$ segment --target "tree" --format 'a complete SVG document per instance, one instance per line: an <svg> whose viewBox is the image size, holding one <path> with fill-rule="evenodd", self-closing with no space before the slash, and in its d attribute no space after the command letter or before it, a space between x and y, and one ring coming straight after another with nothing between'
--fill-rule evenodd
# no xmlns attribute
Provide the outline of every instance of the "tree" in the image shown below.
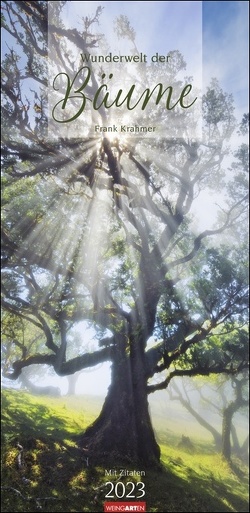
<svg viewBox="0 0 250 513"><path fill-rule="evenodd" d="M62 18L64 2L55 2L47 24L47 2L3 2L3 27L9 38L8 50L3 59L3 182L5 189L3 196L2 258L3 266L2 305L13 317L38 330L43 340L38 352L28 348L24 339L25 350L16 344L5 375L15 380L24 368L37 363L52 366L59 376L68 375L106 361L112 364L111 384L99 417L84 434L81 441L92 457L117 457L152 465L159 462L160 450L155 438L148 409L148 394L167 387L174 376L219 373L236 373L249 365L244 355L236 365L226 348L212 348L214 359L201 356L211 341L208 337L221 323L244 316L247 308L247 285L243 243L226 245L226 235L222 245L213 246L217 234L220 238L233 229L237 231L245 216L247 195L243 184L235 200L224 189L223 206L217 226L194 233L190 214L198 192L206 188L214 189L223 175L223 159L227 152L226 144L235 128L232 99L214 80L203 98L204 138L194 141L186 127L195 124L192 108L161 109L161 124L172 128L172 136L148 138L127 133L125 138L109 138L93 131L93 126L111 125L112 108L107 109L100 88L103 68L90 64L83 78L78 73L83 54L89 55L102 45L103 37L94 31L101 14L100 7L92 17L85 17L80 30L65 28ZM80 112L73 137L59 131L58 110L54 111L53 135L46 137L46 122L51 119L51 107L47 113L46 95L47 79L47 55L46 42L47 26L57 68L55 87L59 91L66 71L82 94L73 97L68 111L61 112L62 101L54 90L49 97L62 115L72 116ZM171 84L165 104L174 106L171 91L180 98L186 81L180 75L186 64L177 50L171 53L171 62L168 67L152 63L139 69L137 78L128 75L123 79L126 85L136 80L136 90L143 94L141 82L152 85L152 79ZM89 352L87 339L80 347L70 347L69 330L80 321L88 322L96 331L96 345ZM146 94L147 106L129 112L131 125L136 114L136 126L145 126L150 116L152 126L159 115L159 104ZM118 21L119 35L128 37L133 46L135 34L124 17ZM85 111L81 80L86 81L85 96L93 99L99 94L95 110L86 98ZM116 111L119 118L128 112L128 105L124 104ZM152 381L154 375L161 376L156 382ZM153 336L156 342L149 346Z"/></svg>
<svg viewBox="0 0 250 513"><path fill-rule="evenodd" d="M10 365L13 358L19 358L20 350L23 358L31 352L39 352L42 346L43 336L40 330L26 322L22 317L19 317L7 311L3 311L1 327L1 345L2 363L3 377L6 369L8 371ZM39 386L36 382L42 379L53 374L53 368L41 365L34 365L23 369L19 376L18 385L26 389L33 394L46 395L52 395L57 396L61 395L60 388L53 386Z"/></svg>
<svg viewBox="0 0 250 513"><path fill-rule="evenodd" d="M168 389L169 395L171 400L176 400L180 401L181 405L197 420L200 425L210 432L213 438L215 447L216 449L221 450L221 444L222 442L221 437L221 433L215 428L213 424L206 419L204 415L200 414L197 409L196 405L192 404L190 397L190 389L184 385L181 390L175 381L173 381ZM202 394L202 398L204 399L204 394ZM194 384L194 389L196 389L195 386Z"/></svg>
<svg viewBox="0 0 250 513"><path fill-rule="evenodd" d="M246 385L248 382L247 376L243 374L244 375L237 378L235 377L232 378L232 386L235 392L235 397L224 407L223 412L222 435L222 453L225 458L229 461L231 460L231 442L230 438L232 434L237 445L237 434L232 423L233 416L239 409L243 407L247 407L249 403L248 398L246 398ZM239 453L243 452L245 446L245 442L242 449L238 444L237 448ZM249 440L247 438L246 442Z"/></svg>
<svg viewBox="0 0 250 513"><path fill-rule="evenodd" d="M232 453L237 456L242 458L248 460L247 449L248 445L248 437L240 444L237 432L237 423L233 422L233 416L242 409L247 407L249 403L247 393L248 377L244 371L238 376L217 376L216 381L202 381L202 383L191 383L184 382L181 389L174 380L169 389L170 400L179 400L184 407L197 421L204 428L212 435L216 449L230 462ZM194 391L198 393L205 409L207 413L213 411L218 412L222 419L221 431L217 429L207 415L198 411L197 406L189 395ZM202 390L205 386L205 391Z"/></svg>

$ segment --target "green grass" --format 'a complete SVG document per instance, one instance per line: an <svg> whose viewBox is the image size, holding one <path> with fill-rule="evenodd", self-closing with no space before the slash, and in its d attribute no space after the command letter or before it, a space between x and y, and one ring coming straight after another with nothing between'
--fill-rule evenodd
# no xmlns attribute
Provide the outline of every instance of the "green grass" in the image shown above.
<svg viewBox="0 0 250 513"><path fill-rule="evenodd" d="M116 478L105 477L105 469L99 466L87 466L85 461L74 441L75 437L96 418L102 404L101 399L83 396L58 398L36 397L24 392L5 389L2 394L2 512L32 512L36 511L49 512L102 512L106 491L105 482ZM194 452L190 453L178 447L181 435L181 429L173 431L167 429L159 417L155 422L162 453L162 471L147 470L145 477L120 478L122 482L140 480L145 482L147 512L248 512L248 481L247 468L239 461L234 461L234 471L221 456L213 451L211 443L204 439L196 440ZM17 444L21 444L23 448L23 467L19 468L17 464L18 449ZM124 468L124 464L115 461L114 468ZM26 485L24 479L30 480Z"/></svg>

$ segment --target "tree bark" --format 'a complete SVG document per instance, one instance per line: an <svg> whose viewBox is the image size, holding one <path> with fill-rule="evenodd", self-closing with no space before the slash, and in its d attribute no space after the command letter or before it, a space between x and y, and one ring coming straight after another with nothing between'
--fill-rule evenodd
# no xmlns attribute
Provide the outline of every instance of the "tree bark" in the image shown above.
<svg viewBox="0 0 250 513"><path fill-rule="evenodd" d="M232 419L234 411L231 404L226 408L225 408L223 412L222 431L222 454L229 462L231 459L231 439L230 441L231 429Z"/></svg>
<svg viewBox="0 0 250 513"><path fill-rule="evenodd" d="M249 434L248 434L242 445L240 449L241 457L242 459L247 461L248 463L249 461Z"/></svg>
<svg viewBox="0 0 250 513"><path fill-rule="evenodd" d="M235 453L239 456L240 456L241 449L240 444L238 438L237 431L232 422L231 424L231 428L232 444L232 448Z"/></svg>
<svg viewBox="0 0 250 513"><path fill-rule="evenodd" d="M80 439L80 446L84 448L91 461L108 461L113 464L121 462L127 463L142 464L146 466L158 465L160 460L160 449L156 441L154 432L150 418L146 388L146 380L143 360L138 351L128 353L124 341L118 341L117 353L112 365L112 380L101 413L94 423L89 427Z"/></svg>
<svg viewBox="0 0 250 513"><path fill-rule="evenodd" d="M231 442L230 437L232 430L232 420L234 413L244 406L247 406L248 402L243 396L243 387L246 383L245 379L241 380L237 380L235 377L234 381L235 393L235 400L230 403L223 411L222 436L222 453L225 458L229 461L231 460Z"/></svg>

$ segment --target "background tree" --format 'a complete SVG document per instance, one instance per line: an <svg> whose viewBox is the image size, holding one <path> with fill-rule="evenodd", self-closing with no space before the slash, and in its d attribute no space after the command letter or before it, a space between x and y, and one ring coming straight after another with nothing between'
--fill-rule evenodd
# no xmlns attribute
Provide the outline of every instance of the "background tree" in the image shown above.
<svg viewBox="0 0 250 513"><path fill-rule="evenodd" d="M239 422L239 416L235 420L233 417L242 410L244 412L248 405L248 377L244 372L237 376L217 376L215 380L209 379L201 382L186 380L179 386L174 379L168 390L170 399L179 401L184 408L196 419L198 423L212 435L216 449L230 462L232 453L244 460L248 461L248 436L242 441L239 440L238 432ZM221 417L221 428L219 429L214 423L214 417L211 418L211 412L217 414ZM202 403L202 411L199 411L198 403Z"/></svg>
<svg viewBox="0 0 250 513"><path fill-rule="evenodd" d="M3 313L1 327L1 351L3 376L6 369L8 370L13 358L23 358L31 352L38 352L42 349L43 343L43 334L33 324L33 326L23 318L4 310ZM58 396L61 395L60 388L51 385L49 386L42 386L37 383L50 377L54 374L53 369L54 368L43 365L32 365L21 370L18 380L18 385L34 394Z"/></svg>
<svg viewBox="0 0 250 513"><path fill-rule="evenodd" d="M3 25L8 49L3 60L3 216L2 236L3 266L2 305L7 312L38 330L43 341L38 353L24 341L25 350L12 353L5 376L16 380L24 368L34 364L51 365L60 377L106 361L111 361L111 384L99 417L83 436L81 442L93 457L117 456L154 465L159 461L160 451L155 438L148 409L148 394L167 387L174 376L219 373L237 373L249 365L244 355L236 363L222 345L206 350L212 339L207 337L220 325L232 320L237 323L247 309L247 285L244 253L237 262L238 243L226 245L226 230L236 230L245 220L247 195L243 185L234 196L237 185L236 172L227 192L223 179L225 175L224 158L228 153L226 145L235 128L232 99L214 80L203 98L203 135L201 140L190 138L190 130L196 122L191 109L160 110L160 123L163 128L171 126L171 134L151 138L128 136L116 139L93 135L93 123L109 124L114 111L103 108L95 112L89 102L73 137L62 136L54 123L54 136L46 137L46 119L51 120L51 109L47 110L46 92L47 84L47 26L57 68L75 77L81 59L73 56L102 49L103 39L94 29L102 13L100 7L92 17L85 17L80 30L64 28L63 19L64 2L56 2L47 22L47 2L3 2ZM177 50L172 53L169 67L152 63L136 70L138 92L144 90L142 85L158 82L173 84L175 91L183 89L185 62ZM200 191L217 189L220 180L223 208L216 226L194 233L191 210ZM71 347L70 330L79 321L86 321L96 330L96 346L89 352L88 341L80 347ZM130 124L146 125L149 117L153 125L159 117L159 106L153 101L143 110L130 111ZM101 83L102 67L90 65L92 81L86 87L87 97L94 97ZM120 19L120 35L126 35L134 43L134 33L127 21ZM117 120L129 112L124 106L117 110ZM131 84L131 74L124 76L124 86ZM153 335L156 339L153 347L148 345ZM151 381L155 374L161 376L157 382ZM72 100L72 108L77 107L77 99Z"/></svg>

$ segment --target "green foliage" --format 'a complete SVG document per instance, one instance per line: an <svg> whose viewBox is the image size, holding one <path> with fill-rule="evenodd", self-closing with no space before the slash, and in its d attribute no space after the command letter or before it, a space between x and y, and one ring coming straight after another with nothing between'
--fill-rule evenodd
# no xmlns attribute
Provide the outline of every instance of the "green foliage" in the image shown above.
<svg viewBox="0 0 250 513"><path fill-rule="evenodd" d="M217 333L208 337L207 340L200 343L190 348L182 358L184 366L192 366L195 368L200 369L200 373L208 371L212 372L218 366L225 367L231 364L233 368L238 366L240 376L240 369L247 365L249 353L249 335L246 327L238 327L232 323L230 324L224 324Z"/></svg>
<svg viewBox="0 0 250 513"><path fill-rule="evenodd" d="M249 130L249 113L245 113L242 118L239 129L239 134L244 135L248 134Z"/></svg>
<svg viewBox="0 0 250 513"><path fill-rule="evenodd" d="M197 295L205 312L210 312L215 320L225 307L225 313L224 317L226 321L227 315L226 305L234 304L234 318L237 319L237 313L240 313L247 309L248 297L247 285L248 281L247 271L242 253L240 248L231 248L230 253L227 247L220 250L212 248L205 251L206 258L205 261L201 266L199 270L196 268L197 273L193 280L194 288L194 294ZM235 258L237 254L239 258Z"/></svg>
<svg viewBox="0 0 250 513"><path fill-rule="evenodd" d="M235 125L235 120L233 114L234 107L233 106L233 99L232 95L223 92L223 91L220 87L217 79L213 79L209 88L206 93L203 97L203 118L208 127L212 128L212 131L210 132L210 136L218 141L219 141L220 137L224 137L228 138L232 134L232 130Z"/></svg>

